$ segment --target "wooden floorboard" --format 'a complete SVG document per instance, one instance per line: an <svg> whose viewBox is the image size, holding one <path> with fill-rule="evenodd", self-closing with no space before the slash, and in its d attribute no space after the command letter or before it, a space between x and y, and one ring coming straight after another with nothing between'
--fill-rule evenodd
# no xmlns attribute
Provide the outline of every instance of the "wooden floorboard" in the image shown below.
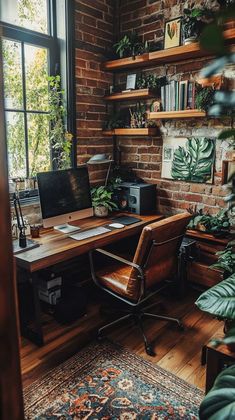
<svg viewBox="0 0 235 420"><path fill-rule="evenodd" d="M198 310L194 303L199 293L191 290L185 298L181 300L167 296L158 297L158 302L164 305L164 311L161 307L161 312L172 317L180 317L185 325L185 330L180 332L177 326L164 321L159 321L147 318L144 323L146 335L153 342L156 356L151 357L146 354L139 329L131 322L114 328L108 335L114 342L118 342L137 354L171 372L190 383L203 389L205 385L205 367L200 364L201 350L202 346L209 341L211 337L221 333L223 326L221 322ZM98 300L91 303L85 316L68 326L60 325L50 316L44 316L44 325L45 345L39 348L26 339L22 339L21 354L21 365L24 387L46 372L71 356L95 337L95 330L111 319L100 315L100 296ZM157 307L149 312L159 312Z"/></svg>

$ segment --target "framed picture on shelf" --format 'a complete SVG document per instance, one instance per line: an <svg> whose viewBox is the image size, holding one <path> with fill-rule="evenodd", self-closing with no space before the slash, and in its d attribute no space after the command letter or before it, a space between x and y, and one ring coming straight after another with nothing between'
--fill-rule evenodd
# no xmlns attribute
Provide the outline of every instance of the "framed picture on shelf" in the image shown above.
<svg viewBox="0 0 235 420"><path fill-rule="evenodd" d="M165 22L164 37L164 49L166 49L180 46L181 42L181 16L176 18Z"/></svg>
<svg viewBox="0 0 235 420"><path fill-rule="evenodd" d="M222 161L222 185L226 184L228 183L230 178L233 173L235 173L235 161L233 160L226 160Z"/></svg>
<svg viewBox="0 0 235 420"><path fill-rule="evenodd" d="M126 89L127 91L132 90L134 90L136 87L136 76L138 75L134 74L130 74L128 75L127 76L126 85Z"/></svg>

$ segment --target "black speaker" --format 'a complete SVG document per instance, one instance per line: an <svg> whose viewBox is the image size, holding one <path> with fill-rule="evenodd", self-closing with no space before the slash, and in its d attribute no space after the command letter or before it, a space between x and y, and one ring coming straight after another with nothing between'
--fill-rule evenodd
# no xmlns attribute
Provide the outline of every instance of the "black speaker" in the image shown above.
<svg viewBox="0 0 235 420"><path fill-rule="evenodd" d="M114 197L116 203L120 211L126 211L138 214L146 214L156 210L156 185L152 184L143 183L139 183L123 182L118 188L115 192Z"/></svg>

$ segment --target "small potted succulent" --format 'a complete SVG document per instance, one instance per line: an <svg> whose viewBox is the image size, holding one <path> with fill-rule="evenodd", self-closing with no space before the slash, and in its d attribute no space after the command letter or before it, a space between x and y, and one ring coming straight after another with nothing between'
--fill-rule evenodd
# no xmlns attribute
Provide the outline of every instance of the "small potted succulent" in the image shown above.
<svg viewBox="0 0 235 420"><path fill-rule="evenodd" d="M100 217L105 217L107 216L109 211L118 210L118 208L114 201L112 200L113 194L113 193L108 187L104 186L97 186L91 189L92 206L94 207L94 212L95 216Z"/></svg>

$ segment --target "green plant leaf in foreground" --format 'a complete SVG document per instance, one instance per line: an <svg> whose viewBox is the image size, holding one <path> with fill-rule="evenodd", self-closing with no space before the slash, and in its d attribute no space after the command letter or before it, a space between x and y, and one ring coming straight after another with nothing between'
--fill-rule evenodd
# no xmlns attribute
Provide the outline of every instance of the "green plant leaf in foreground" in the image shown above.
<svg viewBox="0 0 235 420"><path fill-rule="evenodd" d="M223 27L216 24L217 23L213 23L211 24L206 26L202 33L200 37L200 47L203 49L219 55L220 55L224 54L227 50L223 34Z"/></svg>
<svg viewBox="0 0 235 420"><path fill-rule="evenodd" d="M220 318L226 319L235 320L235 273L228 278L202 293L199 297L195 303L199 309L203 311L211 314Z"/></svg>
<svg viewBox="0 0 235 420"><path fill-rule="evenodd" d="M200 420L231 420L235 418L235 365L234 365L227 368L220 373L216 379L213 387L205 397L202 402L200 408L199 412L199 416Z"/></svg>

